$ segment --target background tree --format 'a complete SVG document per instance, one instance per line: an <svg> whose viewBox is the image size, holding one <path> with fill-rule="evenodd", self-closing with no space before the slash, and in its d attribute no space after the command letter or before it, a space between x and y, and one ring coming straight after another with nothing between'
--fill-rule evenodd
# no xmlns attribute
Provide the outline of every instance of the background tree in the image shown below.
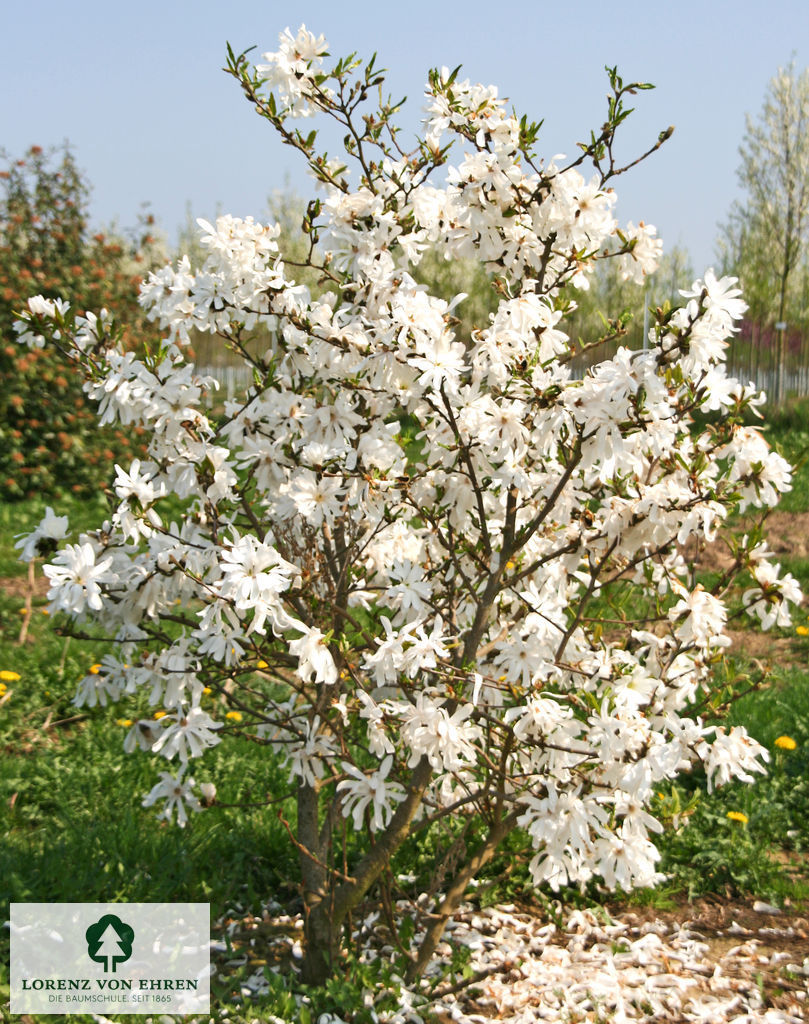
<svg viewBox="0 0 809 1024"><path fill-rule="evenodd" d="M747 116L745 135L739 150L741 161L737 176L744 196L732 205L727 222L722 228L719 249L725 269L739 275L749 307L749 316L760 330L778 323L802 324L806 317L805 305L801 300L806 285L802 280L809 238L809 68L797 73L794 62L785 68L780 68L768 85L762 110L757 119ZM775 400L781 402L785 396L785 331L778 329Z"/></svg>
<svg viewBox="0 0 809 1024"><path fill-rule="evenodd" d="M59 150L46 151L33 145L22 160L2 155L6 166L0 172L0 370L4 381L0 396L0 492L6 501L37 493L49 496L67 489L77 494L93 492L109 474L114 462L128 462L137 451L138 438L123 431L98 427L96 416L82 390L82 380L51 352L36 348L28 351L16 344L13 321L30 296L38 293L50 298L69 294L72 305L80 311L106 308L116 313L126 325L125 345L135 347L149 335L138 301L138 283L161 256L149 216L144 218L136 237L131 239L90 232L87 207L90 190L67 144Z"/></svg>

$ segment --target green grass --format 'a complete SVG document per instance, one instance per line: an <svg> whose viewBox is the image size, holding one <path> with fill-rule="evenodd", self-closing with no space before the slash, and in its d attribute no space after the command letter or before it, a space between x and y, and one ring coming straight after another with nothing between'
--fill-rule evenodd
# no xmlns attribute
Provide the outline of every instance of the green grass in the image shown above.
<svg viewBox="0 0 809 1024"><path fill-rule="evenodd" d="M0 849L0 914L10 899L47 901L70 895L71 900L164 900L203 899L222 905L232 899L252 908L279 892L287 899L295 872L285 831L266 797L287 791L286 773L264 748L237 738L214 749L194 776L200 781L214 781L217 787L217 806L192 817L185 830L158 820L154 808L143 808L139 802L157 780L158 769L169 767L144 754L125 755L121 747L127 729L116 722L132 710L123 706L78 710L70 704L76 681L84 675L98 651L71 639L62 678L57 673L64 640L37 636L37 655L50 654L46 664L37 666L31 651L0 644L2 665L20 674L21 680L8 684L10 697L0 710L0 740L6 749L0 767L0 828L6 837Z"/></svg>
<svg viewBox="0 0 809 1024"><path fill-rule="evenodd" d="M795 905L809 900L809 877L790 871L788 865L801 866L802 856L809 848L809 671L800 666L777 670L769 686L737 701L732 708L728 724L744 725L753 737L766 747L770 755L767 774L752 784L734 783L709 794L701 773L679 784L666 794L669 802L674 794L683 807L693 798L693 808L684 822L669 829L661 843L663 855L662 869L669 874L671 883L691 897L708 893L756 895L783 904L788 900ZM786 736L795 742L795 749L780 749L774 741ZM742 814L747 822L728 816Z"/></svg>

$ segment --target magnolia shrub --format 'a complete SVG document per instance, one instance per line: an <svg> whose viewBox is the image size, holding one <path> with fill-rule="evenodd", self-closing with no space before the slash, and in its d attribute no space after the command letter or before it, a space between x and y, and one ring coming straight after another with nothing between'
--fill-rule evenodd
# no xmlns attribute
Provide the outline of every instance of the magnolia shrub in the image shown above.
<svg viewBox="0 0 809 1024"><path fill-rule="evenodd" d="M608 119L575 159L538 160L534 152L538 126L511 114L494 87L469 84L444 68L428 78L424 137L406 153L392 119L397 106L367 101L383 76L353 57L326 68L326 42L302 28L254 68L230 51L229 70L257 110L306 160L321 190L303 220L309 244L305 261L285 262L275 225L227 216L200 224L207 259L195 274L186 259L150 275L140 300L166 340L144 360L121 347L108 314L75 316L65 302L34 298L18 326L21 343L57 346L83 370L102 423L149 432L148 458L117 467L109 521L62 547L46 566L51 611L97 627L112 643L99 671L81 682L75 703L91 707L138 695L165 715L135 722L124 747L150 751L173 764L143 801L182 823L201 806L188 765L228 735L246 734L287 764L306 912L308 980L323 980L338 954L340 930L349 913L388 876L392 857L414 833L450 838L440 891L414 908L423 941L411 957L411 977L422 969L469 884L512 829L523 829L533 845L532 878L555 888L599 877L610 887L652 884L658 877L651 801L659 786L701 761L712 784L761 773L767 753L739 727L727 731L702 715L714 705L714 672L729 644L727 594L740 576L742 610L766 627L789 623L788 604L801 598L795 581L775 566L755 524L743 538L730 538L726 567L701 581L694 553L719 539L735 511L766 512L790 486L790 467L746 421L764 397L725 373L724 351L745 308L733 280L708 273L683 294L682 307L657 310L645 349L598 357L626 328L618 310L600 338L571 339L564 325L600 259L616 261L624 277L641 285L662 252L654 227L616 224L614 136L633 91L612 69ZM423 254L479 263L496 295L496 310L465 338L456 331L465 295L434 295L413 277ZM216 384L185 359L190 330L212 333L252 368L253 384L218 416L202 411ZM345 162L327 157L295 118L330 117L344 134ZM29 558L62 537L66 524L50 520L20 543ZM356 831L349 860L337 855L343 821ZM296 281L304 265L319 272L319 297ZM580 379L570 362L584 351L591 365Z"/></svg>

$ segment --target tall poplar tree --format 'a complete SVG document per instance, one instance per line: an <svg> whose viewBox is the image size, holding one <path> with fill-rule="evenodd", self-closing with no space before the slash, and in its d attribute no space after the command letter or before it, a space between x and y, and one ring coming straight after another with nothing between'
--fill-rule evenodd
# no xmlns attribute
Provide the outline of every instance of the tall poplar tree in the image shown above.
<svg viewBox="0 0 809 1024"><path fill-rule="evenodd" d="M744 196L732 205L727 223L723 226L719 246L726 270L731 270L740 277L752 318L761 326L777 328L777 375L774 399L780 402L785 396L785 323L796 324L805 314L800 300L800 278L804 269L809 239L809 68L798 73L792 61L769 81L761 111L756 119L747 114L745 135L739 149L741 161L737 174Z"/></svg>

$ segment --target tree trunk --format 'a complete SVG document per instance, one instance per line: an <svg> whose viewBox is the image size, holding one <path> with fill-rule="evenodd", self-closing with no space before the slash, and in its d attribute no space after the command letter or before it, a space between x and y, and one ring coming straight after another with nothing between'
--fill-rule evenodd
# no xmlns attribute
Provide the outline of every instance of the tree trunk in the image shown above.
<svg viewBox="0 0 809 1024"><path fill-rule="evenodd" d="M776 405L780 407L784 403L786 388L785 378L786 374L785 333L784 328L779 328L776 333L777 337L776 349L777 355L775 399Z"/></svg>
<svg viewBox="0 0 809 1024"><path fill-rule="evenodd" d="M322 900L306 912L305 925L305 951L302 966L301 979L306 984L320 987L324 986L332 974L339 957L339 928L331 918L328 900Z"/></svg>
<svg viewBox="0 0 809 1024"><path fill-rule="evenodd" d="M339 927L334 928L329 911L329 895L328 872L325 861L319 826L319 795L316 787L303 783L298 787L298 825L299 859L303 889L305 954L302 969L302 981L312 985L323 985L331 974L337 955Z"/></svg>
<svg viewBox="0 0 809 1024"><path fill-rule="evenodd" d="M494 826L485 841L472 858L457 875L445 896L437 913L433 915L425 937L420 945L417 957L407 970L406 981L411 984L423 973L441 939L446 924L460 905L472 879L489 861L505 837L515 826L520 813L514 811Z"/></svg>

